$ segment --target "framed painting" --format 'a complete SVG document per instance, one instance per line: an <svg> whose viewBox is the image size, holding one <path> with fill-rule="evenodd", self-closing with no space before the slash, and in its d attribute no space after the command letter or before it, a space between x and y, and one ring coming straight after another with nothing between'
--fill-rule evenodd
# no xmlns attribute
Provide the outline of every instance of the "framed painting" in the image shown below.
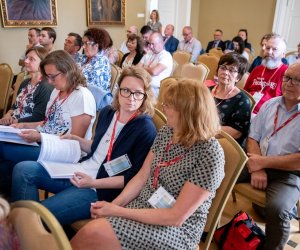
<svg viewBox="0 0 300 250"><path fill-rule="evenodd" d="M101 25L125 25L125 0L86 0L87 8L87 26L89 27Z"/></svg>
<svg viewBox="0 0 300 250"><path fill-rule="evenodd" d="M5 27L33 27L56 26L57 24L57 5L56 0L0 0L1 6L1 13L3 25Z"/></svg>

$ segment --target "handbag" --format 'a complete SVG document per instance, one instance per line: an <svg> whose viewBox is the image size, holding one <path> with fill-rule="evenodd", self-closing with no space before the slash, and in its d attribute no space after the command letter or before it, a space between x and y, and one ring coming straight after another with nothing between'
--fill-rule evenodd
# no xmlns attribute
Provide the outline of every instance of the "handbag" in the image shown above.
<svg viewBox="0 0 300 250"><path fill-rule="evenodd" d="M263 230L259 227L257 225L254 221L246 212L241 211L236 214L232 220L227 224L217 229L214 234L214 239L218 245L219 249L220 250L263 250L265 241L265 234Z"/></svg>

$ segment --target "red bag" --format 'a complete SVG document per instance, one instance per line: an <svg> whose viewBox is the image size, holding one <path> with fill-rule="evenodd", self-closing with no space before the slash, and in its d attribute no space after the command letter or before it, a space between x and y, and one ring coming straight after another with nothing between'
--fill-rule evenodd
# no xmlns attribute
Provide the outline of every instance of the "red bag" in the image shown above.
<svg viewBox="0 0 300 250"><path fill-rule="evenodd" d="M250 216L245 212L240 211L239 213L235 215L233 219L227 224L217 229L214 234L214 239L218 245L220 250L262 250L264 247L265 237L265 233L261 230Z"/></svg>

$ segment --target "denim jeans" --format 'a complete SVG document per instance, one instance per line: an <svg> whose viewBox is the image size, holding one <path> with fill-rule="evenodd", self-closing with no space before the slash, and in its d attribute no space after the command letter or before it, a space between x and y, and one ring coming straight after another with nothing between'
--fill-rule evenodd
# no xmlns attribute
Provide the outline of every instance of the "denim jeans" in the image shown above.
<svg viewBox="0 0 300 250"><path fill-rule="evenodd" d="M78 188L72 185L69 179L52 179L42 165L36 162L30 161L26 161L19 163L14 167L12 179L13 184L12 191L12 201L21 200L32 200L39 201L39 194L38 189L42 189L56 194L45 200L41 201L42 204L50 210L62 225L66 225L78 220L90 218L90 203L97 201L97 193L93 190L89 188Z"/></svg>

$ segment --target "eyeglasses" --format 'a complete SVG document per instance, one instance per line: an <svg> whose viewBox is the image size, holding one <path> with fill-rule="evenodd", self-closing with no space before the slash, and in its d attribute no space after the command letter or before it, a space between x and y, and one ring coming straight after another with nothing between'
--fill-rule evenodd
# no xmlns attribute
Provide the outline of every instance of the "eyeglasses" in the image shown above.
<svg viewBox="0 0 300 250"><path fill-rule="evenodd" d="M225 71L229 71L230 74L233 74L238 72L238 70L236 68L232 67L228 67L225 65L220 65L219 68L220 70Z"/></svg>
<svg viewBox="0 0 300 250"><path fill-rule="evenodd" d="M295 85L299 86L300 84L300 80L296 79L286 75L284 75L282 81L287 83L288 82L291 80L291 84L294 85Z"/></svg>
<svg viewBox="0 0 300 250"><path fill-rule="evenodd" d="M86 41L88 42L84 42L83 41L82 46L94 46L96 43L92 41Z"/></svg>
<svg viewBox="0 0 300 250"><path fill-rule="evenodd" d="M122 97L127 98L129 98L132 94L135 101L136 100L142 100L148 96L144 93L138 91L134 92L133 93L130 89L126 88L120 88L119 90Z"/></svg>
<svg viewBox="0 0 300 250"><path fill-rule="evenodd" d="M55 81L56 77L60 75L61 74L63 73L60 72L54 75L47 75L46 78L51 81Z"/></svg>
<svg viewBox="0 0 300 250"><path fill-rule="evenodd" d="M181 34L184 36L188 36L192 33L185 33Z"/></svg>

